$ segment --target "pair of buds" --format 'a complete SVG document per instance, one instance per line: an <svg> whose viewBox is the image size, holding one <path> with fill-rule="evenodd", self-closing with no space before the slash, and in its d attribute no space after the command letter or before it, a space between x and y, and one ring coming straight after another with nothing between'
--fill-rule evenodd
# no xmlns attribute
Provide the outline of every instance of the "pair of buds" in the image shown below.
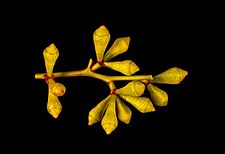
<svg viewBox="0 0 225 154"><path fill-rule="evenodd" d="M43 53L44 58L45 62L46 70L47 74L45 76L45 80L48 85L48 94L47 111L55 118L57 118L62 110L62 106L58 98L59 96L63 96L65 94L66 90L65 86L63 84L55 82L53 74L53 69L56 61L59 55L59 51L58 50L54 44L52 44L46 48Z"/></svg>

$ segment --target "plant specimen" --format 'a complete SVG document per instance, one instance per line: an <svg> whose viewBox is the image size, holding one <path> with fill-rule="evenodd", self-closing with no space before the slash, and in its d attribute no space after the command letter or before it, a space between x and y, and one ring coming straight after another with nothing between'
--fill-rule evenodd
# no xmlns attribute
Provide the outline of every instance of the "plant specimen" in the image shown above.
<svg viewBox="0 0 225 154"><path fill-rule="evenodd" d="M53 69L56 61L59 55L59 51L54 44L49 45L44 51L43 54L45 62L46 73L39 73L35 74L35 79L44 79L48 86L48 94L47 111L55 118L57 118L62 110L62 106L58 98L59 97L65 95L66 89L63 84L56 82L56 79L60 77L70 77L85 76L95 78L106 82L110 90L108 95L89 112L88 121L88 125L91 125L100 121L102 127L108 135L118 127L118 119L128 125L131 119L132 112L126 104L128 103L134 106L139 112L146 113L155 111L154 105L159 106L166 106L168 102L168 96L166 92L154 85L154 83L171 84L178 84L187 76L188 72L180 68L176 67L171 68L154 77L151 75L134 75L140 68L131 60L117 61L115 62L110 60L119 55L127 51L130 43L130 37L123 37L116 39L111 47L105 52L107 46L110 39L110 34L105 26L100 26L93 34L93 38L97 60L95 64L91 58L86 68L81 70L53 73ZM124 75L118 76L112 76L96 73L96 70L103 67L107 67ZM123 87L117 88L114 83L120 81L131 81ZM150 99L143 96L145 89L146 86L150 94Z"/></svg>

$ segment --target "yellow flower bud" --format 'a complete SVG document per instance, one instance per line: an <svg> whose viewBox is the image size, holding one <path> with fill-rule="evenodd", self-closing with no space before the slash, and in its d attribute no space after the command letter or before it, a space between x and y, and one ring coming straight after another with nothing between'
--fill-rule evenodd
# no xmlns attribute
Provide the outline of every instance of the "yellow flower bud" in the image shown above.
<svg viewBox="0 0 225 154"><path fill-rule="evenodd" d="M43 53L44 58L45 62L46 69L48 77L49 76L51 76L53 71L53 68L57 59L59 55L59 51L58 50L54 44L52 44L46 48Z"/></svg>
<svg viewBox="0 0 225 154"><path fill-rule="evenodd" d="M53 94L50 89L49 87L48 101L47 106L47 110L54 118L58 118L59 115L62 110L62 106L58 99L58 97Z"/></svg>
<svg viewBox="0 0 225 154"><path fill-rule="evenodd" d="M66 90L65 86L63 84L59 83L55 83L51 88L52 93L57 96L63 96L65 94Z"/></svg>
<svg viewBox="0 0 225 154"><path fill-rule="evenodd" d="M132 114L132 112L122 100L118 97L117 98L117 106L118 118L123 122L127 124L129 124Z"/></svg>
<svg viewBox="0 0 225 154"><path fill-rule="evenodd" d="M125 87L118 89L115 90L115 93L118 94L133 96L140 96L144 93L145 87L145 85L139 81L132 81L128 83Z"/></svg>
<svg viewBox="0 0 225 154"><path fill-rule="evenodd" d="M60 83L56 83L51 77L48 81L48 83L50 90L54 95L59 96L63 96L65 94L66 90L66 89L64 85Z"/></svg>
<svg viewBox="0 0 225 154"><path fill-rule="evenodd" d="M89 112L88 121L88 125L91 125L101 120L103 116L105 111L108 104L108 101L111 95L110 95L107 97L98 104Z"/></svg>
<svg viewBox="0 0 225 154"><path fill-rule="evenodd" d="M131 75L137 72L138 70L139 72L139 68L133 61L129 60L124 60L126 61L114 62L104 62L104 66L105 66L114 70L122 73L126 75Z"/></svg>
<svg viewBox="0 0 225 154"><path fill-rule="evenodd" d="M154 77L153 78L153 83L157 83L172 84L179 84L188 74L188 72L179 68L175 67L171 68Z"/></svg>
<svg viewBox="0 0 225 154"><path fill-rule="evenodd" d="M118 124L118 122L116 114L116 95L111 95L111 97L110 97L106 111L101 123L102 127L105 131L108 135L109 134L116 129L116 128Z"/></svg>
<svg viewBox="0 0 225 154"><path fill-rule="evenodd" d="M151 101L149 101L151 100L145 97L139 97L124 95L118 95L122 98L131 104L138 110L143 113L155 111L155 109Z"/></svg>
<svg viewBox="0 0 225 154"><path fill-rule="evenodd" d="M149 91L151 98L154 104L158 106L167 106L168 100L168 96L166 92L155 86L151 84L148 84L147 87Z"/></svg>
<svg viewBox="0 0 225 154"><path fill-rule="evenodd" d="M99 62L103 60L103 56L107 46L110 39L110 34L108 30L107 30L105 26L101 26L94 32L93 36L94 44L97 58L97 62L98 60Z"/></svg>
<svg viewBox="0 0 225 154"><path fill-rule="evenodd" d="M117 56L118 55L123 53L127 51L128 47L129 47L130 37L122 37L124 38L119 38L115 40L115 41L111 47L106 53L104 57L104 61L107 61Z"/></svg>

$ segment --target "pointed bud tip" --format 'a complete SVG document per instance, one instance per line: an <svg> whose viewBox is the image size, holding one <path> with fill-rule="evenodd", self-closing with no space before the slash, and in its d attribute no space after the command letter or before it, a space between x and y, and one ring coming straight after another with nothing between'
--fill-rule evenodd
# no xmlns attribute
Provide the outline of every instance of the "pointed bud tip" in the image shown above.
<svg viewBox="0 0 225 154"><path fill-rule="evenodd" d="M180 82L179 83L188 75L188 72L187 71L180 68L176 68L179 74L180 78Z"/></svg>
<svg viewBox="0 0 225 154"><path fill-rule="evenodd" d="M112 131L114 131L116 127L116 126L112 124L106 123L104 124L102 124L102 126L108 136Z"/></svg>
<svg viewBox="0 0 225 154"><path fill-rule="evenodd" d="M153 112L156 111L154 107L153 107L151 111Z"/></svg>
<svg viewBox="0 0 225 154"><path fill-rule="evenodd" d="M130 118L126 118L128 119L124 119L123 121L125 124L129 124L130 122Z"/></svg>
<svg viewBox="0 0 225 154"><path fill-rule="evenodd" d="M89 115L88 118L88 124L89 126L99 121L96 120L96 119Z"/></svg>
<svg viewBox="0 0 225 154"><path fill-rule="evenodd" d="M55 43L53 43L49 45L45 50L46 53L53 54L58 54L58 50L54 44Z"/></svg>
<svg viewBox="0 0 225 154"><path fill-rule="evenodd" d="M98 28L104 28L102 29L106 28L105 29L107 28L103 25L102 25Z"/></svg>
<svg viewBox="0 0 225 154"><path fill-rule="evenodd" d="M186 70L182 70L184 75L185 78L188 74L188 72Z"/></svg>
<svg viewBox="0 0 225 154"><path fill-rule="evenodd" d="M47 108L48 113L54 117L54 118L58 118L58 117L62 110L62 108L53 107L51 108Z"/></svg>
<svg viewBox="0 0 225 154"><path fill-rule="evenodd" d="M189 73L187 71L182 69L178 67L175 67L170 69L178 69L176 70L183 74L187 75Z"/></svg>
<svg viewBox="0 0 225 154"><path fill-rule="evenodd" d="M101 26L95 31L96 35L101 36L109 35L109 30L108 32L107 28L103 25Z"/></svg>
<svg viewBox="0 0 225 154"><path fill-rule="evenodd" d="M153 105L152 104L148 104L150 105L147 105L144 112L142 113L152 112L156 111Z"/></svg>
<svg viewBox="0 0 225 154"><path fill-rule="evenodd" d="M53 113L49 113L56 119L57 119L59 115L59 113L55 113L57 112Z"/></svg>
<svg viewBox="0 0 225 154"><path fill-rule="evenodd" d="M124 41L125 41L127 45L129 45L130 39L130 37L124 37Z"/></svg>
<svg viewBox="0 0 225 154"><path fill-rule="evenodd" d="M51 43L49 47L55 47L55 44L53 43Z"/></svg>

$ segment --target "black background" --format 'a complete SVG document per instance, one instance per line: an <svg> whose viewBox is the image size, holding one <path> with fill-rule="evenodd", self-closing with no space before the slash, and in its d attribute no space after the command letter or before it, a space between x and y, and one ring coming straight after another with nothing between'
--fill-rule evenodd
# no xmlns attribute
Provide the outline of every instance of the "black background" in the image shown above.
<svg viewBox="0 0 225 154"><path fill-rule="evenodd" d="M16 101L12 101L14 105L11 109L14 114L6 114L10 120L6 120L6 126L10 126L10 134L13 138L9 141L17 143L25 140L25 144L29 143L36 148L49 148L54 147L53 149L60 147L72 148L87 147L83 149L86 149L92 145L98 148L107 146L114 147L121 145L128 148L134 147L146 150L176 149L180 147L187 149L194 147L199 147L199 142L207 138L202 130L205 119L199 107L205 102L198 101L200 96L196 96L197 87L196 74L199 67L199 58L198 54L201 53L202 39L205 35L205 28L203 23L205 19L205 12L194 5L182 5L177 6L172 4L126 6L116 7L112 8L106 7L99 9L90 4L89 7L81 7L79 11L71 6L65 7L64 5L56 7L39 5L33 11L32 7L15 14L10 22L12 27L10 32L15 32L13 37L9 39L17 43L10 43L10 47L15 47L22 50L14 50L15 56L11 57L16 60L16 64L20 69L20 73L24 75L16 78L21 82L18 82L20 88L17 93ZM96 62L93 40L93 33L100 25L105 25L109 31L111 35L110 41L107 49L110 47L116 38L121 37L130 36L131 39L129 48L127 52L111 60L114 61L131 59L139 66L140 71L135 74L149 74L156 75L174 66L187 70L189 74L179 85L159 85L157 86L166 91L169 96L168 107L156 107L156 112L143 114L137 111L134 107L130 106L133 114L129 125L119 122L118 126L112 134L106 135L99 122L88 127L88 112L98 103L108 95L109 90L104 82L91 78L86 77L66 78L60 78L56 80L62 83L66 86L67 90L65 95L59 98L62 105L63 109L58 119L54 119L48 113L46 109L47 97L48 93L47 86L43 80L38 80L34 79L35 73L45 72L45 68L43 56L43 50L53 42L59 50L60 54L53 71L58 72L76 70L85 68L90 58ZM104 68L96 72L111 75L116 75L120 74ZM117 87L121 87L128 82L116 82ZM146 89L145 96L150 97Z"/></svg>

